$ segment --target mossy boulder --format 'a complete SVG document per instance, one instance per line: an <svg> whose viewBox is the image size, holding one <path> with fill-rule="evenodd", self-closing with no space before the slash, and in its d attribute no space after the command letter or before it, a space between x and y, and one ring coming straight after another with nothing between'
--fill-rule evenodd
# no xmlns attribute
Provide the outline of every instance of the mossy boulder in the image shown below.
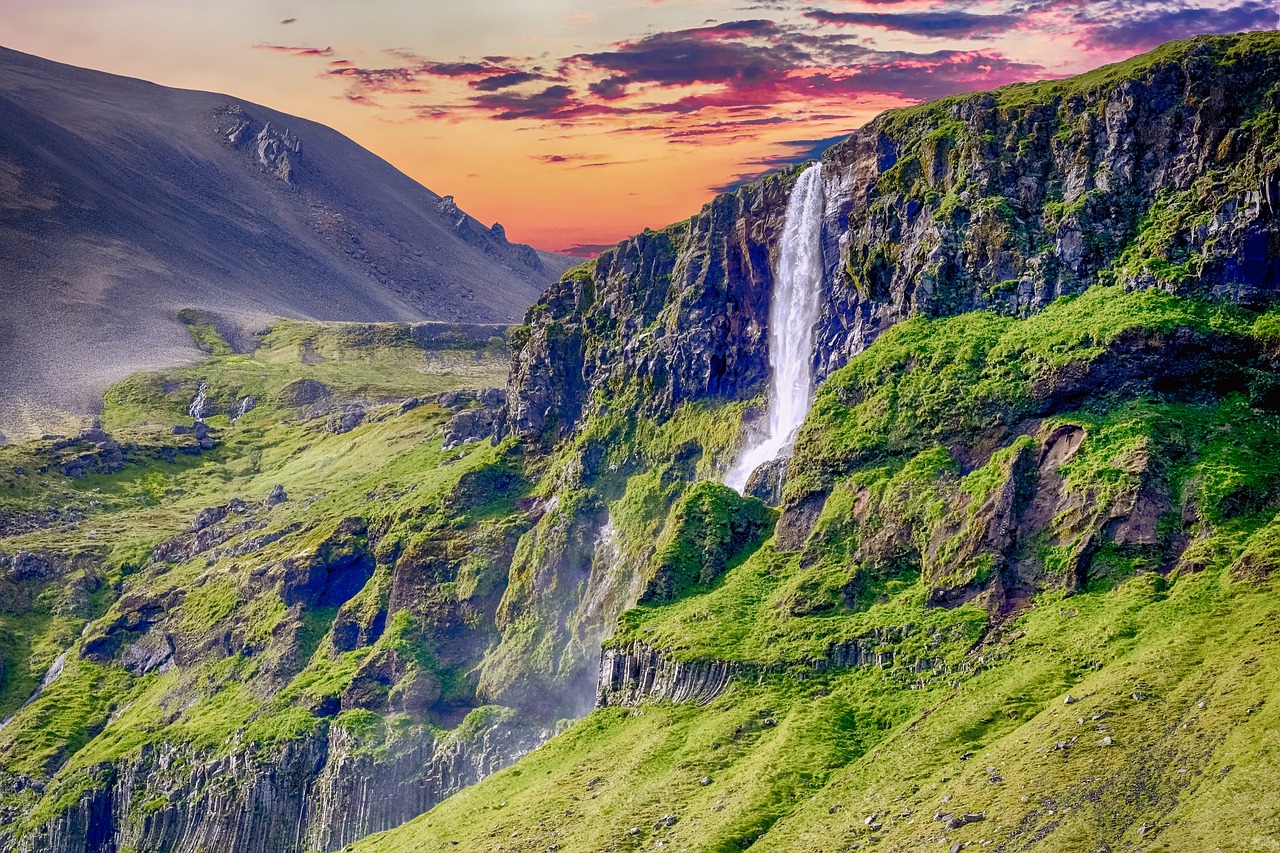
<svg viewBox="0 0 1280 853"><path fill-rule="evenodd" d="M691 487L673 509L655 556L649 570L649 579L640 601L643 605L675 600L696 587L711 584L729 568L755 550L772 532L777 513L757 498L742 496L732 489L718 482L702 481Z"/></svg>

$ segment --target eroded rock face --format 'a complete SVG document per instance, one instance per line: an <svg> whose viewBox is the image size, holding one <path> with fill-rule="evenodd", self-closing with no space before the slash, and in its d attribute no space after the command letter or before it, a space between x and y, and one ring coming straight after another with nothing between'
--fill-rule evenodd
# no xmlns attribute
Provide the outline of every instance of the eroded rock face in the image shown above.
<svg viewBox="0 0 1280 853"><path fill-rule="evenodd" d="M91 770L100 783L76 804L18 841L0 828L0 840L17 853L73 853L125 849L198 853L209 850L246 851L250 853L300 853L304 850L333 851L371 833L397 826L424 812L450 794L515 761L548 737L544 730L515 728L505 722L484 727L467 738L416 737L390 746L390 755L380 757L363 748L360 740L339 726L321 725L313 735L272 746L238 743L223 755L196 753L170 744L146 745L138 756Z"/></svg>
<svg viewBox="0 0 1280 853"><path fill-rule="evenodd" d="M707 705L715 701L734 680L751 682L769 674L805 668L820 672L832 668L873 667L887 670L899 664L902 673L915 677L943 677L951 673L937 658L906 656L900 649L911 633L911 628L875 628L858 638L834 644L822 655L813 659L768 665L712 659L680 660L638 640L602 650L596 707L635 707L645 702L680 702Z"/></svg>
<svg viewBox="0 0 1280 853"><path fill-rule="evenodd" d="M502 417L503 407L506 401L506 393L499 389L485 389L477 394L473 405L459 410L444 427L445 438L444 449L448 450L456 447L485 439L493 435Z"/></svg>
<svg viewBox="0 0 1280 853"><path fill-rule="evenodd" d="M732 195L720 195L691 220L658 232L645 232L602 254L592 269L576 268L549 290L531 313L527 339L516 343L509 392L508 428L519 435L566 434L582 415L584 405L598 388L621 392L625 386L644 390L634 402L641 413L664 414L684 400L711 397L734 399L759 391L768 375L766 331L776 249L794 171L771 176Z"/></svg>
<svg viewBox="0 0 1280 853"><path fill-rule="evenodd" d="M250 153L262 169L287 184L295 184L297 177L296 172L301 163L302 149L301 142L290 128L274 128L270 122L262 123L255 119L239 105L228 105L215 113L216 130L233 147Z"/></svg>

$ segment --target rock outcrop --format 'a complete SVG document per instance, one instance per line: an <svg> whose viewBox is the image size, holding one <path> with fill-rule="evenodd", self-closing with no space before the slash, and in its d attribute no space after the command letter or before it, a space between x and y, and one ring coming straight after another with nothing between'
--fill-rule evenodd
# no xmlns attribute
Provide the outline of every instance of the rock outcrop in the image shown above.
<svg viewBox="0 0 1280 853"><path fill-rule="evenodd" d="M633 640L603 648L597 692L597 707L635 707L645 702L676 702L706 705L716 701L734 680L749 682L780 673L810 670L815 672L856 667L875 667L885 670L896 668L899 675L917 687L922 677L940 677L954 674L937 659L901 653L900 648L914 629L907 627L872 629L863 637L833 644L825 653L810 659L769 664L713 659L680 660L642 641ZM981 664L975 661L965 668L971 672Z"/></svg>

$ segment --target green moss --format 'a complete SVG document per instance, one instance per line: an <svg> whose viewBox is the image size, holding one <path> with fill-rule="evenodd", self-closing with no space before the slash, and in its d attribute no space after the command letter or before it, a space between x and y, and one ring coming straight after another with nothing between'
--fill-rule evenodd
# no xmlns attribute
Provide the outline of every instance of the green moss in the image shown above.
<svg viewBox="0 0 1280 853"><path fill-rule="evenodd" d="M709 585L734 564L757 547L771 532L776 513L757 499L741 496L734 490L717 482L702 481L689 488L674 509L659 543L651 568L647 573L650 579L641 601L647 604L680 598L696 587Z"/></svg>
<svg viewBox="0 0 1280 853"><path fill-rule="evenodd" d="M178 319L187 329L197 347L206 353L217 356L226 356L233 354L233 349L217 330L213 322L200 312L192 309L184 309L178 312Z"/></svg>

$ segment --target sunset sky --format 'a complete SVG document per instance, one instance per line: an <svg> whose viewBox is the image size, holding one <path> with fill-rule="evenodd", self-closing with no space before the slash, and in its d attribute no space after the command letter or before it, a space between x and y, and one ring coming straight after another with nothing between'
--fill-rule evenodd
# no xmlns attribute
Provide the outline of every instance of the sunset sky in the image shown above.
<svg viewBox="0 0 1280 853"><path fill-rule="evenodd" d="M221 0L216 3L167 0L0 0L0 45L57 60L183 87L223 92L319 121L338 129L487 223L502 221L511 239L554 250L591 248L686 217L720 189L782 163L804 158L886 108L1015 81L1072 74L1143 51L1165 41L1201 33L1276 28L1280 18L1273 0L1051 0L952 2L929 0L844 0L732 2L728 0L463 0Z"/></svg>

